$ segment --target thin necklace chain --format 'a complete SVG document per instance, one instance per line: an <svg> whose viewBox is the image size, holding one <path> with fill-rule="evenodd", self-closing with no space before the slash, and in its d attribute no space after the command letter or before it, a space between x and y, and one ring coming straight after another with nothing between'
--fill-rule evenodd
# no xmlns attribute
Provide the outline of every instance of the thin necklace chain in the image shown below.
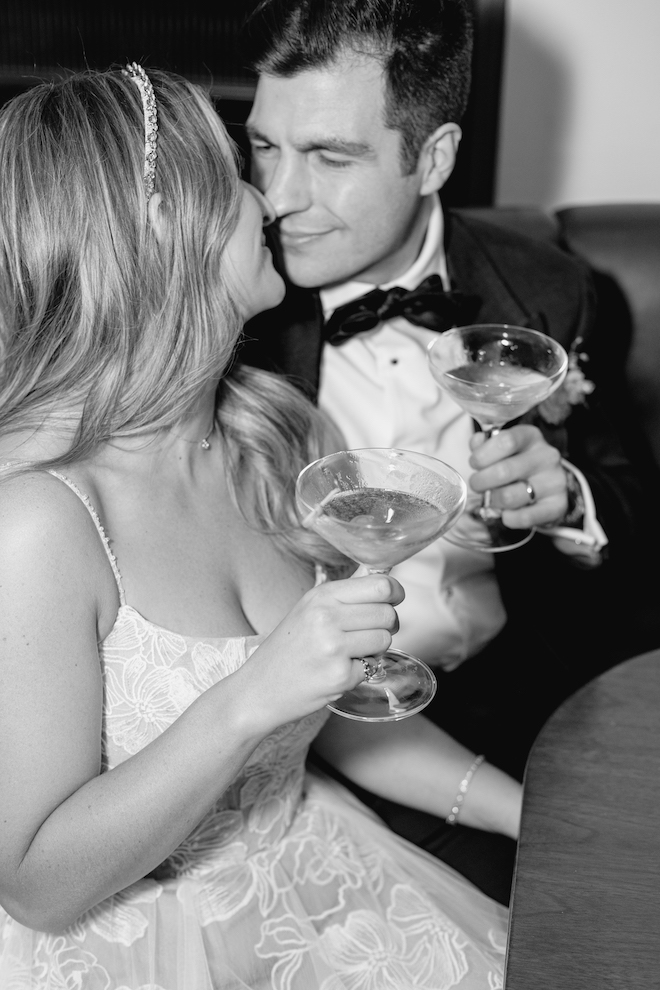
<svg viewBox="0 0 660 990"><path fill-rule="evenodd" d="M211 449L211 444L209 439L215 430L216 424L215 416L210 429L206 435L199 440L193 440L180 436L171 429L170 430L171 435L183 442L194 445L200 446L202 450L207 451ZM0 470L16 463L30 463L28 462L17 462L9 461L4 463L0 463Z"/></svg>
<svg viewBox="0 0 660 990"><path fill-rule="evenodd" d="M171 435L184 442L194 445L199 445L203 451L207 451L211 449L211 445L209 439L215 429L216 424L215 417L214 419L211 428L205 436L200 440L193 440L182 437L170 429Z"/></svg>

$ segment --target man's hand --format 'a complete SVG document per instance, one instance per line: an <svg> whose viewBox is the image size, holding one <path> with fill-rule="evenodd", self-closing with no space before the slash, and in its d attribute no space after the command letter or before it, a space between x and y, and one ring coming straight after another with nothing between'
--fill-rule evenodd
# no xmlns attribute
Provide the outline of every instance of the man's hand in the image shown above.
<svg viewBox="0 0 660 990"><path fill-rule="evenodd" d="M476 470L469 480L470 489L479 494L491 489L491 506L502 511L502 521L506 526L516 529L554 525L561 522L568 510L567 479L558 450L547 443L539 429L533 426L521 424L503 430L486 441L484 433L476 433L472 439L470 465ZM532 488L534 498L530 496L528 485Z"/></svg>

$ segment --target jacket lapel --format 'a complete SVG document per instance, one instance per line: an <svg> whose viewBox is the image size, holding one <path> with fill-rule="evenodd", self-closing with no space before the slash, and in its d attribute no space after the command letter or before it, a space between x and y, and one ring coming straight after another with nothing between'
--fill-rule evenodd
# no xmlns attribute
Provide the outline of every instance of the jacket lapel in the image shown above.
<svg viewBox="0 0 660 990"><path fill-rule="evenodd" d="M496 257L476 235L463 218L448 210L445 215L445 248L448 271L452 287L467 293L479 296L482 302L474 323L505 323L546 331L546 321L541 314L530 310L516 292L497 264Z"/></svg>
<svg viewBox="0 0 660 990"><path fill-rule="evenodd" d="M317 396L322 345L322 312L318 293L288 285L286 298L277 308L258 314L246 324L239 352L239 360L244 364L262 368L286 376L314 401Z"/></svg>
<svg viewBox="0 0 660 990"><path fill-rule="evenodd" d="M322 331L323 321L322 310L318 293L289 286L287 290L287 302L291 304L291 316L278 340L278 350L277 359L285 372L290 376L294 375L309 396L315 400L318 392L322 346Z"/></svg>

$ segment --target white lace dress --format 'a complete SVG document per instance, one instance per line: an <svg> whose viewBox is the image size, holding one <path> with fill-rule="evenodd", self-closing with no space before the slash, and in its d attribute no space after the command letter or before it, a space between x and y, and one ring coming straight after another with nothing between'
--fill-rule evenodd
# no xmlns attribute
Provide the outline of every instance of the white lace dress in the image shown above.
<svg viewBox="0 0 660 990"><path fill-rule="evenodd" d="M395 835L339 785L305 772L306 750L328 715L325 709L301 721L285 725L261 743L230 788L180 847L152 874L86 912L74 925L56 935L28 930L0 910L0 989L5 990L314 990L443 990L454 987L494 990L501 987L508 913L453 871ZM103 728L103 770L108 771L141 749L172 723L205 688L236 670L258 644L258 637L199 639L182 636L149 623L125 601L118 571L102 529L95 518L119 584L121 604L113 629L99 648L105 684Z"/></svg>

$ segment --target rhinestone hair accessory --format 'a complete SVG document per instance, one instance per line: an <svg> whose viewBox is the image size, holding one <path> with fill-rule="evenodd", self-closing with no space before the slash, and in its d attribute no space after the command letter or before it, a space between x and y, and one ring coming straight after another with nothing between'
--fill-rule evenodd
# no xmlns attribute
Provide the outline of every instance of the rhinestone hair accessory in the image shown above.
<svg viewBox="0 0 660 990"><path fill-rule="evenodd" d="M157 155L157 143L158 121L156 100L152 84L142 66L135 62L128 64L122 72L136 83L140 92L144 116L145 140L143 180L145 193L148 201L154 192Z"/></svg>

